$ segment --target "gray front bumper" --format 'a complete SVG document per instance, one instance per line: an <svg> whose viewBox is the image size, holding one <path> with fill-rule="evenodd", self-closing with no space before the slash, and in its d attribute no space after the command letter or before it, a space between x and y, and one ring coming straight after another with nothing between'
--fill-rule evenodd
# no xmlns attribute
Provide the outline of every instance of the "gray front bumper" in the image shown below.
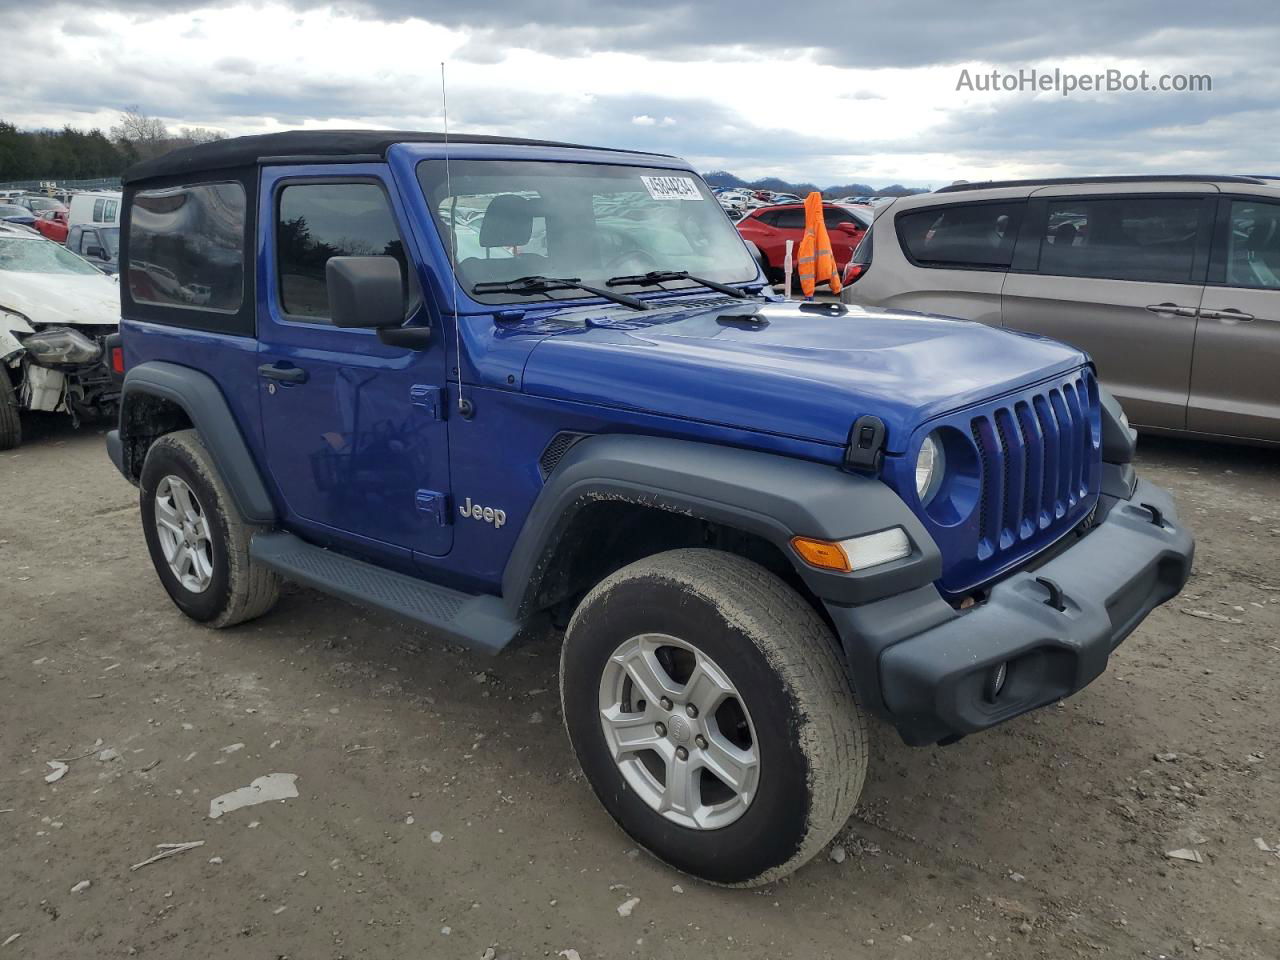
<svg viewBox="0 0 1280 960"><path fill-rule="evenodd" d="M1098 525L1041 566L1020 571L991 587L987 600L964 612L943 603L933 588L856 607L827 606L840 633L863 699L894 724L908 744L928 744L979 731L1078 691L1103 672L1111 652L1157 606L1177 595L1189 578L1194 551L1193 536L1179 524L1168 492L1139 480L1130 499L1115 501ZM992 674L1004 663L1008 677L998 695L991 696ZM1061 611L1053 604L1057 590L1061 595Z"/></svg>

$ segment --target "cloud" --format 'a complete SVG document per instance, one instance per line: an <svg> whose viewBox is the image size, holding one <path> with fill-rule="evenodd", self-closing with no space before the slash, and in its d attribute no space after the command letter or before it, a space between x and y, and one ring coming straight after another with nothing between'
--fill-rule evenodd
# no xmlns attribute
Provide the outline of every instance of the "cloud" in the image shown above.
<svg viewBox="0 0 1280 960"><path fill-rule="evenodd" d="M27 126L110 126L125 104L136 104L173 126L208 126L239 134L302 126L441 127L439 62L448 62L450 125L455 130L575 141L685 155L704 169L727 168L747 177L770 175L829 183L901 181L915 185L1033 174L1127 172L1137 169L1251 170L1274 151L1280 111L1280 72L1275 64L1280 25L1234 4L1059 2L994 2L974 11L938 1L908 4L871 0L856 7L816 0L799 16L779 16L776 3L657 0L642 7L619 0L555 0L535 6L502 0L344 0L340 7L304 0L235 5L217 0L103 0L88 17L82 7L53 2L32 18L24 1L0 0L0 27L7 53L0 61L0 117ZM1033 67L1086 72L1110 68L1213 74L1211 94L1042 95L956 91L958 71Z"/></svg>
<svg viewBox="0 0 1280 960"><path fill-rule="evenodd" d="M810 51L822 62L868 68L921 66L976 61L998 64L1091 55L1129 55L1162 32L1202 33L1226 30L1237 34L1276 33L1267 8L1247 3L1204 4L1202 0L1076 0L1071 4L1053 0L1000 0L974 8L959 6L952 0L863 0L854 7L845 0L812 0L794 14L781 15L774 0L651 0L643 5L626 0L553 0L535 5L504 0L348 0L337 7L368 20L395 23L419 19L475 34L474 44L492 50L518 46L566 57L601 51L661 54L664 59L716 59L736 49L774 54ZM108 0L107 9L140 14L172 13L230 5L202 0ZM290 8L303 12L334 8L332 0L291 0ZM0 0L0 12L25 8L27 0ZM59 0L47 8L84 9Z"/></svg>

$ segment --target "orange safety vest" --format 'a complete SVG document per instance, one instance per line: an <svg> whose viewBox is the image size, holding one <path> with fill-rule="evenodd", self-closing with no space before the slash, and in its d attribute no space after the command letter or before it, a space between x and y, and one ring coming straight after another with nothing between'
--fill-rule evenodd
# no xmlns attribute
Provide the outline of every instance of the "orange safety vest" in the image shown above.
<svg viewBox="0 0 1280 960"><path fill-rule="evenodd" d="M821 194L815 191L810 193L805 201L806 226L804 236L799 247L798 272L802 290L806 297L813 296L818 282L827 281L833 294L839 294L842 288L824 219Z"/></svg>

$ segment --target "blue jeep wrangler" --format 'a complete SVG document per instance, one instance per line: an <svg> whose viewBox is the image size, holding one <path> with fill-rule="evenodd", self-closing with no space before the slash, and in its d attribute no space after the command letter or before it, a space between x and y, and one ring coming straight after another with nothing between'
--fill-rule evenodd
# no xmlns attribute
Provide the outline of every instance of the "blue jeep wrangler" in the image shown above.
<svg viewBox="0 0 1280 960"><path fill-rule="evenodd" d="M1194 547L1167 494L1134 474L1134 434L1081 352L1058 343L946 318L781 301L701 178L677 158L526 140L378 132L293 132L207 143L134 166L126 176L120 266L126 380L109 455L139 489L143 530L160 581L188 617L223 628L267 613L283 578L400 616L443 637L496 654L523 632L548 622L565 627L560 673L564 722L586 776L607 810L638 843L677 868L721 884L760 884L797 868L831 839L853 810L867 771L868 713L885 719L911 745L953 741L1074 693L1101 674L1114 647L1187 581Z"/></svg>

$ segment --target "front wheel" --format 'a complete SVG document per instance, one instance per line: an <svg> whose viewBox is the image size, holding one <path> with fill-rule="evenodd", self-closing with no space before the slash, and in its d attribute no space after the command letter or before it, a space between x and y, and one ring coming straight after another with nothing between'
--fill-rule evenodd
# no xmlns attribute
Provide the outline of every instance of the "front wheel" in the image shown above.
<svg viewBox="0 0 1280 960"><path fill-rule="evenodd" d="M758 885L791 873L828 843L853 811L865 777L868 751L866 724L827 627L801 596L772 574L742 557L706 549L686 549L655 555L623 568L597 585L580 604L566 633L561 662L561 694L567 731L588 780L611 816L641 845L675 868L720 885Z"/></svg>

